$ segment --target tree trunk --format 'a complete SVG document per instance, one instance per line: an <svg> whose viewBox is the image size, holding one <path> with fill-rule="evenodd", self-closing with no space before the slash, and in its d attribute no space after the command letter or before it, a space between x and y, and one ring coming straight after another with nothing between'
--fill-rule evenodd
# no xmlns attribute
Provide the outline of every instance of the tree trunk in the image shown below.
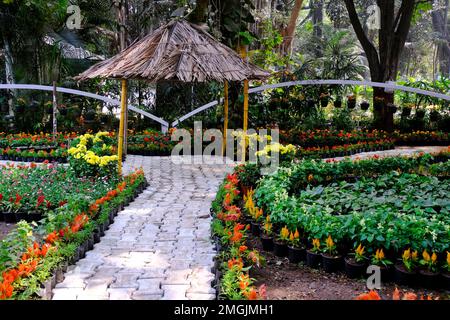
<svg viewBox="0 0 450 320"><path fill-rule="evenodd" d="M3 38L4 47L5 63L6 83L9 84L15 84L15 81L13 65L13 57L9 41L5 35ZM10 98L8 99L9 111L9 115L14 116L14 107L13 100L16 95L16 90L12 89L14 90L8 90Z"/></svg>
<svg viewBox="0 0 450 320"><path fill-rule="evenodd" d="M314 37L318 38L316 39L321 39L323 34L323 11L324 7L323 4L323 0L319 0L317 1L311 1L312 9L313 32ZM318 42L315 50L317 57L321 57L322 55L322 49L320 46L319 42Z"/></svg>
<svg viewBox="0 0 450 320"><path fill-rule="evenodd" d="M288 25L282 32L283 38L282 48L284 53L286 54L290 54L293 40L295 33L297 22L303 2L303 0L296 0L292 11Z"/></svg>
<svg viewBox="0 0 450 320"><path fill-rule="evenodd" d="M439 73L443 76L449 77L450 69L450 39L447 25L448 21L447 17L448 15L449 4L449 0L445 0L442 6L436 10L432 11L431 15L432 17L432 23L434 32L437 34L437 44L439 67Z"/></svg>
<svg viewBox="0 0 450 320"><path fill-rule="evenodd" d="M384 82L396 80L399 62L399 58L403 49L408 35L415 6L415 1L409 0L403 0L397 12L395 12L395 3L391 0L377 0L377 4L381 12L381 27L379 31L379 40L378 51L373 43L367 36L362 26L356 11L354 0L344 0L349 16L350 21L367 57L369 65L372 81L385 83ZM393 114L385 107L383 110L375 112L375 124L378 128L390 131L393 129ZM374 88L374 97L384 98L386 103L392 103L394 95L390 93L386 93L383 89Z"/></svg>

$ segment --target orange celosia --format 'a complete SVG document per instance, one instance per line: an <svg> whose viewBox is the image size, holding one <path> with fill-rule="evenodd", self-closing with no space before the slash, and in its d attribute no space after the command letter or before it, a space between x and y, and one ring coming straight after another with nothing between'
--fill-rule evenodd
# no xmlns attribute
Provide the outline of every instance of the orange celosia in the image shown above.
<svg viewBox="0 0 450 320"><path fill-rule="evenodd" d="M360 295L355 299L358 300L381 300L380 296L379 295L376 291L372 290L371 290L367 293L365 293Z"/></svg>

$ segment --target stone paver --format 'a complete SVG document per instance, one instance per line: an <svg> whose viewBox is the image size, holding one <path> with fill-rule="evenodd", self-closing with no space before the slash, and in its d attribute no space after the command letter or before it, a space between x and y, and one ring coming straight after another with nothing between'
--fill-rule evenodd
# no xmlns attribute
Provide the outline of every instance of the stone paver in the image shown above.
<svg viewBox="0 0 450 320"><path fill-rule="evenodd" d="M226 174L232 170L232 164L223 164L222 158L210 158L215 164L173 163L169 157L153 157L129 156L124 165L124 171L129 172L140 167L144 169L149 186L138 198L118 214L113 223L93 249L65 274L65 280L53 290L53 299L103 300L101 299L120 300L215 299L215 291L211 286L214 276L211 272L216 252L210 236L210 208L219 186Z"/></svg>

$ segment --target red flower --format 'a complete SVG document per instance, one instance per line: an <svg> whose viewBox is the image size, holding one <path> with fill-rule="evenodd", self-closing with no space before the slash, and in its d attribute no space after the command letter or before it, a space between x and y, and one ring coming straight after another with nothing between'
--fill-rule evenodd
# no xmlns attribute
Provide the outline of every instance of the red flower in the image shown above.
<svg viewBox="0 0 450 320"><path fill-rule="evenodd" d="M44 202L45 198L43 195L39 195L41 196L38 196L37 203L36 207L38 207Z"/></svg>
<svg viewBox="0 0 450 320"><path fill-rule="evenodd" d="M22 199L22 197L17 193L16 192L15 203L16 205L20 204L20 202Z"/></svg>

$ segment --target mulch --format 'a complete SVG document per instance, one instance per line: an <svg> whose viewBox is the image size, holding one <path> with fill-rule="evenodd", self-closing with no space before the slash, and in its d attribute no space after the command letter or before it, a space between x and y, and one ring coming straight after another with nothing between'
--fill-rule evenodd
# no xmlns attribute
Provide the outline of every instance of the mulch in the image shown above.
<svg viewBox="0 0 450 320"><path fill-rule="evenodd" d="M16 227L14 226L16 225L3 222L0 222L0 240L3 240L8 234L11 231Z"/></svg>
<svg viewBox="0 0 450 320"><path fill-rule="evenodd" d="M349 278L343 273L327 273L319 269L317 270L306 266L302 264L295 265L290 263L287 258L282 258L276 257L273 253L263 251L260 241L252 236L248 240L249 247L256 248L266 258L266 264L259 268L252 268L250 276L256 280L256 285L266 284L267 298L271 300L353 300L360 294L368 291L365 279L353 279ZM415 292L419 297L422 295L430 295L434 298L446 299L450 299L450 293L440 290L415 289L403 286L399 286L394 283L385 283L378 292L383 299L392 299L392 292L398 287L401 292Z"/></svg>

